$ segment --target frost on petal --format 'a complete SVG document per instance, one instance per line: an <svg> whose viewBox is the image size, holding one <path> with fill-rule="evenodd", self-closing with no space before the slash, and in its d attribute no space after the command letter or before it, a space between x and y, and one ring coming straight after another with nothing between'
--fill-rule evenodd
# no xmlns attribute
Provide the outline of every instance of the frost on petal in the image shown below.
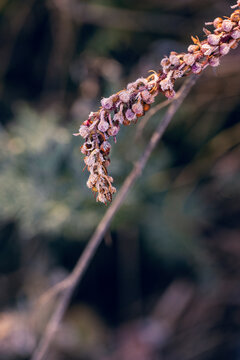
<svg viewBox="0 0 240 360"><path fill-rule="evenodd" d="M101 145L100 150L104 152L109 152L111 149L111 145L108 141L104 141Z"/></svg>
<svg viewBox="0 0 240 360"><path fill-rule="evenodd" d="M127 103L129 102L130 98L130 92L126 90L122 91L119 95L119 98L122 102Z"/></svg>
<svg viewBox="0 0 240 360"><path fill-rule="evenodd" d="M110 128L109 128L108 132L109 136L116 136L118 133L120 129L120 127L118 126L114 126Z"/></svg>
<svg viewBox="0 0 240 360"><path fill-rule="evenodd" d="M98 178L99 177L95 174L90 174L89 178L88 179L87 184L88 188L91 188L95 186Z"/></svg>
<svg viewBox="0 0 240 360"><path fill-rule="evenodd" d="M141 96L143 101L148 104L151 103L152 103L152 97L151 93L147 90L145 90L141 92Z"/></svg>
<svg viewBox="0 0 240 360"><path fill-rule="evenodd" d="M107 203L107 199L105 195L106 194L100 193L99 193L96 199L97 202Z"/></svg>
<svg viewBox="0 0 240 360"><path fill-rule="evenodd" d="M136 116L134 112L130 109L128 109L125 114L127 120L131 121L136 119Z"/></svg>
<svg viewBox="0 0 240 360"><path fill-rule="evenodd" d="M230 32L232 29L234 25L231 20L224 20L222 23L222 30L226 32Z"/></svg>
<svg viewBox="0 0 240 360"><path fill-rule="evenodd" d="M115 114L113 118L114 123L115 122L119 122L119 124L122 124L124 120L124 116L123 116L122 112L119 112Z"/></svg>
<svg viewBox="0 0 240 360"><path fill-rule="evenodd" d="M161 89L164 91L168 90L172 90L173 86L172 81L169 79L167 78L163 80L160 82Z"/></svg>
<svg viewBox="0 0 240 360"><path fill-rule="evenodd" d="M109 123L105 120L101 120L98 125L98 130L102 132L106 132L107 131L109 127Z"/></svg>
<svg viewBox="0 0 240 360"><path fill-rule="evenodd" d="M201 50L204 55L209 55L207 56L211 55L211 54L215 49L214 47L207 43L206 43L201 46Z"/></svg>
<svg viewBox="0 0 240 360"><path fill-rule="evenodd" d="M219 36L214 34L210 34L207 38L209 44L214 46L219 44L220 40L220 37Z"/></svg>
<svg viewBox="0 0 240 360"><path fill-rule="evenodd" d="M188 48L188 52L190 53L194 53L194 52L198 51L199 47L198 45L191 44Z"/></svg>
<svg viewBox="0 0 240 360"><path fill-rule="evenodd" d="M86 138L89 134L89 128L86 126L85 125L81 125L79 129L79 134L84 138Z"/></svg>
<svg viewBox="0 0 240 360"><path fill-rule="evenodd" d="M215 67L219 66L220 62L220 59L218 58L213 57L209 59L209 65L213 67Z"/></svg>
<svg viewBox="0 0 240 360"><path fill-rule="evenodd" d="M202 65L201 64L196 62L192 67L192 72L195 74L199 74L202 70Z"/></svg>
<svg viewBox="0 0 240 360"><path fill-rule="evenodd" d="M195 60L195 56L191 54L185 54L183 58L183 60L187 65L192 66L194 64Z"/></svg>
<svg viewBox="0 0 240 360"><path fill-rule="evenodd" d="M231 33L231 37L236 40L239 39L240 39L240 30L238 29L236 30L235 30Z"/></svg>
<svg viewBox="0 0 240 360"><path fill-rule="evenodd" d="M225 55L227 55L230 50L230 48L229 44L224 43L220 45L219 49L219 53L224 56Z"/></svg>
<svg viewBox="0 0 240 360"><path fill-rule="evenodd" d="M103 108L107 110L111 110L113 106L113 102L111 97L107 98L103 98L101 101L101 104Z"/></svg>
<svg viewBox="0 0 240 360"><path fill-rule="evenodd" d="M180 61L179 57L175 54L171 54L169 57L169 60L172 65L176 66L180 65Z"/></svg>
<svg viewBox="0 0 240 360"><path fill-rule="evenodd" d="M143 107L141 103L142 102L139 102L132 105L132 111L137 115L143 115Z"/></svg>

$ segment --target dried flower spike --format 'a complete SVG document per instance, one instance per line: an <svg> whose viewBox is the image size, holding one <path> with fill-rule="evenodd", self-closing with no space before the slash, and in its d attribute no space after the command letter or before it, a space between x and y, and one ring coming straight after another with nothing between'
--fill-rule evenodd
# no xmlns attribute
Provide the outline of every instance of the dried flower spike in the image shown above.
<svg viewBox="0 0 240 360"><path fill-rule="evenodd" d="M235 49L238 45L240 41L240 0L238 0L236 4L231 8L236 9L228 19L216 18L213 22L209 22L204 25L213 25L214 29L212 32L204 28L206 39L201 41L197 38L192 37L193 44L188 47L188 52L179 54L175 52L171 52L169 57L165 57L161 62L161 69L157 72L151 70L152 74L146 78L139 78L135 82L128 84L127 88L107 98L102 98L100 109L96 112L91 112L87 120L80 126L79 131L76 136L80 135L86 140L81 147L81 151L85 156L84 161L90 174L87 185L94 193L97 193L97 200L104 203L111 202L113 194L116 192L116 188L112 185L113 179L108 173L107 169L110 163L109 155L111 148L108 138L113 137L115 141L121 125L129 125L136 122L138 118L144 115L154 101L156 96L162 93L169 99L175 96L174 86L176 79L193 74L199 74L208 66L217 67L220 63L220 58L228 53L231 49Z"/></svg>

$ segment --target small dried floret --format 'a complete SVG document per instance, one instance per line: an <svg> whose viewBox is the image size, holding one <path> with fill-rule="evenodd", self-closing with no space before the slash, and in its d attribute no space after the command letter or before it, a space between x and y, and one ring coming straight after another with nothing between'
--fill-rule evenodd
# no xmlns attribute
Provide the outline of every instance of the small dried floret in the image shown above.
<svg viewBox="0 0 240 360"><path fill-rule="evenodd" d="M119 98L122 102L127 103L128 103L130 99L130 95L129 91L125 90L124 90L119 94Z"/></svg>
<svg viewBox="0 0 240 360"><path fill-rule="evenodd" d="M209 44L214 46L219 44L220 40L220 36L214 34L210 34L207 38Z"/></svg>
<svg viewBox="0 0 240 360"><path fill-rule="evenodd" d="M175 55L177 54L172 54L169 56L169 60L172 65L176 66L180 65L180 60L178 56Z"/></svg>
<svg viewBox="0 0 240 360"><path fill-rule="evenodd" d="M214 27L217 28L222 24L223 20L222 18L218 17L214 19L213 24Z"/></svg>
<svg viewBox="0 0 240 360"><path fill-rule="evenodd" d="M220 45L219 49L219 53L224 56L225 55L227 55L230 50L230 48L229 44L225 43L224 43Z"/></svg>
<svg viewBox="0 0 240 360"><path fill-rule="evenodd" d="M128 109L125 114L127 120L132 121L136 119L136 116L134 112L130 109Z"/></svg>
<svg viewBox="0 0 240 360"><path fill-rule="evenodd" d="M191 54L185 54L183 58L183 60L187 65L192 66L194 64L195 60L195 56Z"/></svg>
<svg viewBox="0 0 240 360"><path fill-rule="evenodd" d="M201 50L203 54L208 56L212 54L212 53L215 49L214 47L207 43L206 43L201 46Z"/></svg>
<svg viewBox="0 0 240 360"><path fill-rule="evenodd" d="M230 32L232 29L234 25L231 20L227 20L227 19L223 21L222 24L222 30L226 32Z"/></svg>
<svg viewBox="0 0 240 360"><path fill-rule="evenodd" d="M170 90L174 87L173 86L171 79L167 78L163 80L160 82L160 84L162 91Z"/></svg>
<svg viewBox="0 0 240 360"><path fill-rule="evenodd" d="M202 65L200 63L196 62L192 67L193 68L191 68L193 73L195 74L199 74L202 70Z"/></svg>
<svg viewBox="0 0 240 360"><path fill-rule="evenodd" d="M220 62L220 59L215 57L213 57L209 59L209 64L210 66L215 67L219 66Z"/></svg>
<svg viewBox="0 0 240 360"><path fill-rule="evenodd" d="M188 48L188 52L191 53L197 52L199 49L199 45L191 44Z"/></svg>
<svg viewBox="0 0 240 360"><path fill-rule="evenodd" d="M154 98L148 90L143 90L141 93L141 95L142 99L145 103L150 104L154 102Z"/></svg>
<svg viewBox="0 0 240 360"><path fill-rule="evenodd" d="M115 137L118 133L120 129L120 127L118 126L114 126L110 128L109 127L108 134L110 136L111 136Z"/></svg>
<svg viewBox="0 0 240 360"><path fill-rule="evenodd" d="M140 102L133 104L132 109L132 111L137 115L143 115L144 110L143 109L143 104L142 106L141 102Z"/></svg>
<svg viewBox="0 0 240 360"><path fill-rule="evenodd" d="M124 120L124 117L122 113L123 112L119 112L115 114L113 118L114 122L119 122L119 124L122 124Z"/></svg>
<svg viewBox="0 0 240 360"><path fill-rule="evenodd" d="M109 127L109 123L105 120L101 120L98 125L98 130L102 132L106 132L107 131Z"/></svg>
<svg viewBox="0 0 240 360"><path fill-rule="evenodd" d="M240 39L240 29L238 29L234 30L231 34L231 37L236 40L239 39Z"/></svg>
<svg viewBox="0 0 240 360"><path fill-rule="evenodd" d="M103 98L101 101L101 104L104 109L108 110L112 109L113 105L113 102L111 97L107 98Z"/></svg>
<svg viewBox="0 0 240 360"><path fill-rule="evenodd" d="M107 141L105 141L101 144L100 149L100 150L104 152L105 153L109 152L107 153L109 153L111 149L111 144Z"/></svg>
<svg viewBox="0 0 240 360"><path fill-rule="evenodd" d="M89 134L89 128L87 126L83 125L81 125L79 129L79 133L83 138L87 138L87 137Z"/></svg>

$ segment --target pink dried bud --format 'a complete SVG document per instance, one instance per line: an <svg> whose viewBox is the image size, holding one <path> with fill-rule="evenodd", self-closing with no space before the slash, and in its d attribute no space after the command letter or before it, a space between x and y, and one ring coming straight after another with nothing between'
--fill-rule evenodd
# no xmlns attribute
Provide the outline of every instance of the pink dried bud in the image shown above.
<svg viewBox="0 0 240 360"><path fill-rule="evenodd" d="M109 123L107 121L103 120L101 120L98 125L98 130L102 132L106 132L107 131L109 127Z"/></svg>
<svg viewBox="0 0 240 360"><path fill-rule="evenodd" d="M237 48L239 44L238 44L237 40L232 40L234 41L231 45L231 49L236 49Z"/></svg>
<svg viewBox="0 0 240 360"><path fill-rule="evenodd" d="M107 141L105 141L101 144L100 149L103 153L109 153L111 149L111 144Z"/></svg>
<svg viewBox="0 0 240 360"><path fill-rule="evenodd" d="M217 18L215 18L213 22L213 26L216 28L218 28L221 23L222 25L223 20L219 17Z"/></svg>
<svg viewBox="0 0 240 360"><path fill-rule="evenodd" d="M169 60L172 65L176 66L180 65L180 61L178 56L175 55L177 54L172 54L169 56Z"/></svg>
<svg viewBox="0 0 240 360"><path fill-rule="evenodd" d="M137 115L143 115L144 109L143 111L143 107L141 103L142 102L139 102L132 105L132 111Z"/></svg>
<svg viewBox="0 0 240 360"><path fill-rule="evenodd" d="M96 163L95 155L100 152L98 151L100 150L95 149L89 156L85 157L84 161L87 166L89 167L93 167Z"/></svg>
<svg viewBox="0 0 240 360"><path fill-rule="evenodd" d="M105 194L99 193L96 199L97 202L107 203L107 199Z"/></svg>
<svg viewBox="0 0 240 360"><path fill-rule="evenodd" d="M173 99L174 98L176 94L174 90L168 90L164 93L165 95L168 99Z"/></svg>
<svg viewBox="0 0 240 360"><path fill-rule="evenodd" d="M101 104L103 108L107 110L111 110L113 106L113 102L111 98L111 97L107 98L103 98L101 101Z"/></svg>
<svg viewBox="0 0 240 360"><path fill-rule="evenodd" d="M191 54L185 54L183 58L183 60L187 65L192 66L194 64L195 60L195 56Z"/></svg>
<svg viewBox="0 0 240 360"><path fill-rule="evenodd" d="M81 147L81 153L85 155L88 155L90 150L87 149L86 144L83 144Z"/></svg>
<svg viewBox="0 0 240 360"><path fill-rule="evenodd" d="M173 79L175 79L183 77L184 73L184 71L180 70L176 69L178 70L174 70L173 72L173 76L172 74Z"/></svg>
<svg viewBox="0 0 240 360"><path fill-rule="evenodd" d="M147 80L144 78L140 78L135 81L135 82L128 84L127 89L131 91L132 91L136 89L140 86L143 85L141 86L145 86L147 84Z"/></svg>
<svg viewBox="0 0 240 360"><path fill-rule="evenodd" d="M224 20L222 24L222 30L226 32L230 32L232 29L234 25L231 20Z"/></svg>
<svg viewBox="0 0 240 360"><path fill-rule="evenodd" d="M208 43L213 46L214 46L218 45L220 41L220 37L219 36L214 34L210 34L207 38Z"/></svg>
<svg viewBox="0 0 240 360"><path fill-rule="evenodd" d="M171 64L168 58L166 57L162 59L161 62L162 63L160 63L164 70L169 68L171 65Z"/></svg>
<svg viewBox="0 0 240 360"><path fill-rule="evenodd" d="M195 45L191 44L188 48L188 52L191 53L193 53L199 50L199 46L197 45Z"/></svg>
<svg viewBox="0 0 240 360"><path fill-rule="evenodd" d="M220 62L219 58L213 57L208 60L210 61L208 61L210 66L215 67L219 66Z"/></svg>
<svg viewBox="0 0 240 360"><path fill-rule="evenodd" d="M110 128L109 127L108 134L110 136L116 136L118 133L120 129L120 127L118 126L114 126Z"/></svg>
<svg viewBox="0 0 240 360"><path fill-rule="evenodd" d="M125 114L127 120L131 121L136 119L136 116L134 112L130 109L128 109Z"/></svg>
<svg viewBox="0 0 240 360"><path fill-rule="evenodd" d="M98 179L98 176L95 174L90 174L90 175L87 182L87 187L91 189L91 188L95 186Z"/></svg>
<svg viewBox="0 0 240 360"><path fill-rule="evenodd" d="M192 67L192 72L195 74L199 74L202 70L202 65L201 64L196 62Z"/></svg>
<svg viewBox="0 0 240 360"><path fill-rule="evenodd" d="M208 56L211 55L211 54L214 50L214 48L210 45L207 43L206 43L201 46L201 50L203 54Z"/></svg>
<svg viewBox="0 0 240 360"><path fill-rule="evenodd" d="M104 165L106 169L110 164L110 160L108 159L106 161L105 159Z"/></svg>
<svg viewBox="0 0 240 360"><path fill-rule="evenodd" d="M134 83L136 87L143 86L147 85L148 82L147 79L146 79L142 77L138 79L134 82Z"/></svg>
<svg viewBox="0 0 240 360"><path fill-rule="evenodd" d="M171 90L173 89L173 85L170 79L167 78L163 80L160 82L160 84L162 91Z"/></svg>
<svg viewBox="0 0 240 360"><path fill-rule="evenodd" d="M219 53L224 56L225 55L227 55L230 50L230 48L229 44L225 43L224 43L220 45L219 49Z"/></svg>
<svg viewBox="0 0 240 360"><path fill-rule="evenodd" d="M83 138L87 138L87 137L89 134L89 128L87 126L83 125L81 125L79 129L79 133Z"/></svg>
<svg viewBox="0 0 240 360"><path fill-rule="evenodd" d="M128 103L130 99L130 95L129 91L123 91L119 94L119 98L122 102L127 103Z"/></svg>
<svg viewBox="0 0 240 360"><path fill-rule="evenodd" d="M236 40L239 39L240 39L240 30L238 29L234 30L231 34L231 37Z"/></svg>
<svg viewBox="0 0 240 360"><path fill-rule="evenodd" d="M148 90L145 90L141 92L141 96L143 101L148 104L150 104L154 102L154 98Z"/></svg>
<svg viewBox="0 0 240 360"><path fill-rule="evenodd" d="M116 122L116 121L120 123L118 124L122 124L124 120L124 117L122 113L120 112L119 112L115 114L113 118L114 121Z"/></svg>

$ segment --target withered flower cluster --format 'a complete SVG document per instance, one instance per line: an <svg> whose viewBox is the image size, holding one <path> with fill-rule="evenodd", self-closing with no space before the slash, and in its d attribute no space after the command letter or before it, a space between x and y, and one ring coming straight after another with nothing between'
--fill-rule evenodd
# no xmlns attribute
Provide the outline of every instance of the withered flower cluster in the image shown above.
<svg viewBox="0 0 240 360"><path fill-rule="evenodd" d="M97 193L97 200L104 203L111 202L112 196L116 191L116 188L112 185L113 179L108 173L107 169L110 163L109 155L111 148L109 140L112 136L115 141L121 125L129 125L136 122L138 118L143 116L149 109L155 98L159 93L163 93L169 100L175 96L174 86L176 79L192 74L200 74L208 65L215 67L219 65L221 57L227 54L231 49L235 49L238 45L240 41L240 0L238 0L236 5L232 6L234 11L229 18L217 18L212 22L207 23L204 25L213 25L214 29L212 32L204 28L205 38L202 42L197 38L192 37L193 43L188 48L187 53L181 53L171 52L169 57L163 58L161 62L161 69L157 72L151 70L152 74L146 78L139 78L135 82L128 84L127 88L107 98L102 98L100 109L96 112L91 112L87 120L80 126L79 133L75 134L83 137L85 141L81 148L81 152L85 155L84 161L90 173L87 185L93 192Z"/></svg>

